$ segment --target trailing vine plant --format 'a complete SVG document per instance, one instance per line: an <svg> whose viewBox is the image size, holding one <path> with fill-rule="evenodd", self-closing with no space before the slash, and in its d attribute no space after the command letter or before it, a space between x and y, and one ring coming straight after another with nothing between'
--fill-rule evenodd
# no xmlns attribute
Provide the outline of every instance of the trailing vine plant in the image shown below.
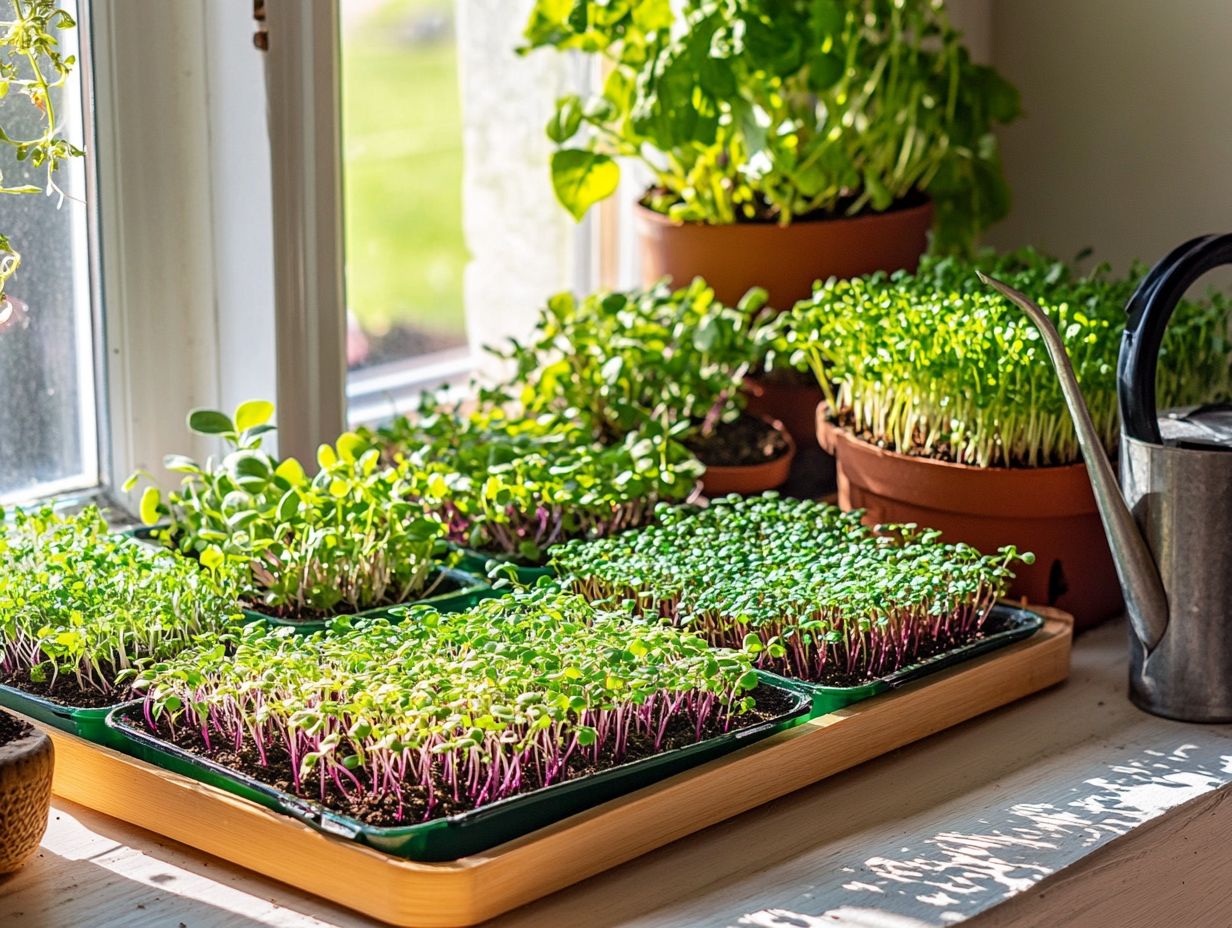
<svg viewBox="0 0 1232 928"><path fill-rule="evenodd" d="M65 159L83 156L84 152L65 138L56 114L54 92L65 83L77 62L75 56L61 53L55 32L77 27L74 18L52 0L10 0L11 19L0 23L0 102L12 97L23 97L41 113L40 132L27 138L25 133L16 134L0 123L0 143L12 148L17 160L46 170L46 184L42 187L32 184L6 185L0 175L0 193L23 195L42 193L58 195L62 201L66 193L56 184L55 173ZM0 323L13 311L5 296L5 287L21 265L21 257L9 238L0 230Z"/></svg>

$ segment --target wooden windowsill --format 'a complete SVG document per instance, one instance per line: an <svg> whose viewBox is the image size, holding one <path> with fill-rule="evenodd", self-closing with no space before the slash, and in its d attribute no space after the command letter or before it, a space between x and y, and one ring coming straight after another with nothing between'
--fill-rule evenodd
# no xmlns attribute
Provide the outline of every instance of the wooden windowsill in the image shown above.
<svg viewBox="0 0 1232 928"><path fill-rule="evenodd" d="M1125 629L1119 622L1078 638L1069 682L726 822L495 921L500 928L545 925L794 928L920 928L966 922L979 928L1049 924L1093 926L1226 926L1232 919L1232 856L1222 839L1232 827L1228 785L1232 780L1232 727L1194 726L1158 719L1133 708L1125 697ZM360 926L372 923L347 911L75 805L57 801L41 855L21 873L0 883L0 924L116 926Z"/></svg>

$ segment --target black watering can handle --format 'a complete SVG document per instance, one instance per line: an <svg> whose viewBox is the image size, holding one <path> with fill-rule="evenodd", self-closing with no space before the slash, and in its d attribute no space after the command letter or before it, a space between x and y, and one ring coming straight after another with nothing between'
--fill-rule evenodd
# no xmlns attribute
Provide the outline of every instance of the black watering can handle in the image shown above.
<svg viewBox="0 0 1232 928"><path fill-rule="evenodd" d="M1155 265L1139 285L1127 305L1127 318L1118 361L1118 393L1123 432L1129 437L1148 443L1163 444L1158 421L1155 384L1158 356L1166 328L1177 305L1194 281L1211 269L1232 262L1232 233L1196 238L1178 247Z"/></svg>

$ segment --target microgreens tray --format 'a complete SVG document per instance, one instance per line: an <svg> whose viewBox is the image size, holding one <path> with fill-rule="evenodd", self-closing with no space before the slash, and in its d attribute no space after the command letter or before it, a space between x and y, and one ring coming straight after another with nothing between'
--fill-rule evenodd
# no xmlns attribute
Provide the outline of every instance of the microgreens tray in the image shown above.
<svg viewBox="0 0 1232 928"><path fill-rule="evenodd" d="M64 705L23 691L9 685L0 685L0 705L58 730L75 735L92 742L110 746L117 740L115 734L106 724L107 715L119 704L95 708L77 708Z"/></svg>
<svg viewBox="0 0 1232 928"><path fill-rule="evenodd" d="M478 577L483 578L488 576L488 563L494 560L515 568L518 583L529 585L534 583L543 576L555 576L552 568L548 566L530 566L518 564L503 557L459 546L460 558L457 565L458 569L471 573Z"/></svg>
<svg viewBox="0 0 1232 928"><path fill-rule="evenodd" d="M472 573L454 568L439 568L439 577L452 581L457 589L408 603L374 608L347 615L348 619L386 617L396 621L399 616L391 611L401 606L414 605L430 606L443 613L462 611L470 608L483 599L499 595L501 591L493 589ZM243 609L244 614L248 619L261 620L271 625L292 628L300 632L307 633L324 630L329 626L331 620L300 621L275 617L250 609Z"/></svg>
<svg viewBox="0 0 1232 928"><path fill-rule="evenodd" d="M675 775L808 720L811 694L795 683L761 673L762 685L787 693L793 701L790 709L778 718L761 722L690 745L494 802L469 812L413 825L394 827L373 827L273 787L151 735L141 722L142 702L121 705L108 715L106 724L122 750L146 762L228 792L294 818L322 832L358 842L398 857L427 862L447 861L478 853L620 796Z"/></svg>
<svg viewBox="0 0 1232 928"><path fill-rule="evenodd" d="M1037 614L1020 608L999 604L993 608L985 624L983 636L977 640L937 654L860 685L845 687L820 685L787 678L782 678L812 696L811 717L817 717L843 708L1028 638L1044 626L1044 619Z"/></svg>

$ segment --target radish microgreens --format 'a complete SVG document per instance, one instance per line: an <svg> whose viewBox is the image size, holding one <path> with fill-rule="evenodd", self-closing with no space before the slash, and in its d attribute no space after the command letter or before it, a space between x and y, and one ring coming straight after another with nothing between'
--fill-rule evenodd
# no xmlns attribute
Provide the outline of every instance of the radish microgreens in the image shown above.
<svg viewBox="0 0 1232 928"><path fill-rule="evenodd" d="M1008 547L989 557L964 544L942 544L936 531L920 531L913 526L870 529L860 523L861 512L844 512L828 504L783 498L771 493L756 497L725 497L702 509L664 507L656 523L644 529L591 543L569 543L553 549L551 564L577 591L596 603L622 604L648 616L682 624L718 647L743 648L764 668L812 682L869 680L906 666L933 648L961 644L979 633L992 607L1008 585L1013 561L1032 559Z"/></svg>
<svg viewBox="0 0 1232 928"><path fill-rule="evenodd" d="M610 446L593 443L587 430L561 417L510 419L499 406L469 416L426 398L422 414L414 420L400 418L380 430L377 437L397 465L422 473L424 502L440 514L454 543L530 565L541 564L548 546L567 539L600 537L641 524L653 514L656 502L683 500L692 492L701 467L681 445L651 426Z"/></svg>
<svg viewBox="0 0 1232 928"><path fill-rule="evenodd" d="M1060 262L1026 250L999 257L987 256L975 263L925 258L918 273L828 281L791 312L779 351L809 362L840 424L892 450L980 466L1045 466L1075 463L1081 459L1072 421L1057 378L1034 326L1001 296L982 285L974 273L978 267L1038 300L1062 334L1093 420L1110 453L1116 447L1118 431L1116 368L1127 302L1145 268L1134 267L1127 278L1113 277L1104 266L1082 275ZM1179 306L1164 339L1157 384L1160 406L1182 405L1225 397L1232 386L1227 325L1230 302L1214 290L1204 302L1186 301Z"/></svg>
<svg viewBox="0 0 1232 928"><path fill-rule="evenodd" d="M181 455L169 455L164 466L185 475L180 489L163 502L156 487L146 488L140 508L146 524L168 521L157 536L209 567L226 560L247 564L249 578L242 596L246 603L264 612L294 620L402 603L431 594L446 526L439 519L422 511L423 473L405 464L383 465L380 450L355 433L344 433L334 445L322 444L317 455L318 472L311 477L294 457L279 461L261 449L262 435L271 430L272 404L256 401L240 405L233 418L212 410L198 410L189 415L188 426L197 433L220 436L231 448L221 460L201 464Z"/></svg>
<svg viewBox="0 0 1232 928"><path fill-rule="evenodd" d="M94 507L75 515L61 516L48 509L30 513L16 512L9 523L0 518L0 628L0 678L20 687L27 682L53 698L70 683L81 693L116 698L123 692L116 676L149 660L163 660L190 646L202 634L221 630L237 619L234 585L226 567L206 572L179 557L144 546L111 532Z"/></svg>
<svg viewBox="0 0 1232 928"><path fill-rule="evenodd" d="M255 752L261 766L289 759L296 794L325 800L331 793L396 801L399 821L428 820L458 808L475 808L530 789L564 781L588 764L619 763L635 738L660 749L669 726L684 719L697 736L715 720L725 726L754 706L750 692L759 681L746 654L713 650L693 634L659 624L636 623L627 613L597 608L574 595L542 587L484 603L465 613L441 614L423 605L404 609L408 620L395 625L386 619L335 622L330 632L289 636L255 622L238 635L142 671L135 685L146 692L145 719L153 730L161 720L175 738L186 729L198 735L208 751Z"/></svg>

